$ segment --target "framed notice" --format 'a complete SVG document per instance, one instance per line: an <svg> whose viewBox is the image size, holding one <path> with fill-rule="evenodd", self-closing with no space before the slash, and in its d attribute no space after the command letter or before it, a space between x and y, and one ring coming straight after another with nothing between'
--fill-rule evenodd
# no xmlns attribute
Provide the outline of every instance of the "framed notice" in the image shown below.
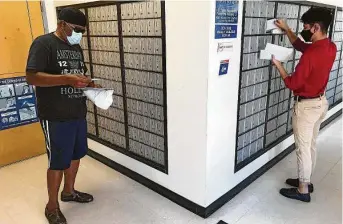
<svg viewBox="0 0 343 224"><path fill-rule="evenodd" d="M36 102L33 86L27 84L25 77L16 77L14 78L0 79L0 130L17 127L17 126L26 125L31 123L38 122Z"/></svg>
<svg viewBox="0 0 343 224"><path fill-rule="evenodd" d="M218 0L216 1L215 18L215 39L226 39L237 38L237 31L238 17L239 1L234 1Z"/></svg>
<svg viewBox="0 0 343 224"><path fill-rule="evenodd" d="M215 39L221 39L232 38L236 38L237 36L237 25L215 25Z"/></svg>
<svg viewBox="0 0 343 224"><path fill-rule="evenodd" d="M237 24L238 22L238 6L239 2L237 1L233 1L217 0L216 3L215 19L215 23L232 24Z"/></svg>

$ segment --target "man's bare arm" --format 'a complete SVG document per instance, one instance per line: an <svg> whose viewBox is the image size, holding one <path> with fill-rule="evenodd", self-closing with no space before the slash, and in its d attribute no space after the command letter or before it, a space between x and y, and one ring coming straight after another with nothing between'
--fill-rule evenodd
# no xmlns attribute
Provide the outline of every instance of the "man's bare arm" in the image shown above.
<svg viewBox="0 0 343 224"><path fill-rule="evenodd" d="M303 52L312 44L308 44L304 42L299 39L298 38L296 34L292 31L284 20L276 20L275 23L275 25L281 29L283 31L284 31L288 38L291 43L295 49L301 52Z"/></svg>
<svg viewBox="0 0 343 224"><path fill-rule="evenodd" d="M27 72L26 75L27 82L32 85L42 87L50 87L57 86L68 85L79 88L86 87L91 81L88 77L81 75L52 75L47 73L41 72L33 73L35 72Z"/></svg>
<svg viewBox="0 0 343 224"><path fill-rule="evenodd" d="M294 43L297 39L298 38L294 32L289 28L286 30L285 31L285 32L288 38L291 43L291 44L295 44Z"/></svg>

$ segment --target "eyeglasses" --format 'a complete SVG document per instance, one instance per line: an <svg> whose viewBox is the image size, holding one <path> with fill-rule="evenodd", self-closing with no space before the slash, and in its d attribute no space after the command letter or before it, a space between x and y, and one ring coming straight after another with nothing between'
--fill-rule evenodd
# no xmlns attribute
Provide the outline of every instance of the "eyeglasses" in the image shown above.
<svg viewBox="0 0 343 224"><path fill-rule="evenodd" d="M66 23L73 31L77 33L82 33L83 34L87 31L85 29L78 27L76 27L68 23Z"/></svg>

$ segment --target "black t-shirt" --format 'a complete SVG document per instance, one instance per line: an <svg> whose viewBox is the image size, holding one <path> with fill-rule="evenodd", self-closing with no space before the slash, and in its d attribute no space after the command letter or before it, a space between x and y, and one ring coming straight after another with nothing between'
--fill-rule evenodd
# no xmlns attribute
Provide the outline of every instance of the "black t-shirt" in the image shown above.
<svg viewBox="0 0 343 224"><path fill-rule="evenodd" d="M84 74L87 72L81 47L77 45L72 46L60 39L52 33L38 37L32 44L29 53L26 71L34 73L41 72L58 75L65 74ZM70 86L57 86L53 87L36 87L36 95L37 99L38 115L40 119L49 120L63 121L75 119L85 118L87 112L86 103L86 99L80 89L77 89Z"/></svg>

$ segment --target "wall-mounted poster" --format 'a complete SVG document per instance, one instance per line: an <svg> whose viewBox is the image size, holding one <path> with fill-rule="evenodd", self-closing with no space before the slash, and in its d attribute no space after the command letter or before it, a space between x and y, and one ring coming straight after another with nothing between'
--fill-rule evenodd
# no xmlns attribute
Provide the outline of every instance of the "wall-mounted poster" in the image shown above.
<svg viewBox="0 0 343 224"><path fill-rule="evenodd" d="M2 130L32 123L38 122L37 112L36 105L36 99L34 94L34 90L32 86L27 84L25 77L16 77L14 78L0 79L0 130Z"/></svg>
<svg viewBox="0 0 343 224"><path fill-rule="evenodd" d="M237 25L215 25L215 39L235 38L237 37Z"/></svg>
<svg viewBox="0 0 343 224"><path fill-rule="evenodd" d="M237 38L237 30L239 1L216 0L215 19L215 39L222 39Z"/></svg>
<svg viewBox="0 0 343 224"><path fill-rule="evenodd" d="M217 0L216 2L215 23L232 24L237 24L238 22L238 6L239 2L237 1L231 1L221 0Z"/></svg>
<svg viewBox="0 0 343 224"><path fill-rule="evenodd" d="M219 73L220 77L222 75L224 75L228 74L229 63L229 59L225 60L223 60L220 62Z"/></svg>

